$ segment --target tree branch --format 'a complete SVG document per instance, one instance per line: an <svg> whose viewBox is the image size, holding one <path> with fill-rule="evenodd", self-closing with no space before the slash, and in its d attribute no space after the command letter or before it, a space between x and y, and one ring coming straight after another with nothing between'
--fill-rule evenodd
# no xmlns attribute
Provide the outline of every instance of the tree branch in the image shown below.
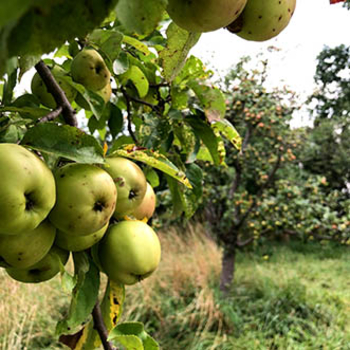
<svg viewBox="0 0 350 350"><path fill-rule="evenodd" d="M254 241L254 236L253 236L249 238L244 241L241 241L237 240L236 244L238 248L242 248L250 244Z"/></svg>
<svg viewBox="0 0 350 350"><path fill-rule="evenodd" d="M104 323L100 307L98 300L95 305L92 313L94 324L94 328L98 333L102 342L104 350L116 350L111 342L107 341L108 335L108 331Z"/></svg>
<svg viewBox="0 0 350 350"><path fill-rule="evenodd" d="M39 119L38 120L37 122L39 123L51 121L57 118L62 112L62 108L60 105L59 107L49 113L45 116Z"/></svg>
<svg viewBox="0 0 350 350"><path fill-rule="evenodd" d="M46 86L48 91L52 94L56 102L57 106L62 108L62 115L66 123L69 125L77 127L76 113L74 109L73 109L64 92L56 81L52 74L50 70L42 60L35 65L36 69Z"/></svg>

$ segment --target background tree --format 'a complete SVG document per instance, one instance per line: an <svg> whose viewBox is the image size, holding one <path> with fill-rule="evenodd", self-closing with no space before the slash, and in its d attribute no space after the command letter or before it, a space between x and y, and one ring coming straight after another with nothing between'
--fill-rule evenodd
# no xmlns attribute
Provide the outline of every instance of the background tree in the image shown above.
<svg viewBox="0 0 350 350"><path fill-rule="evenodd" d="M266 71L267 61L261 61L260 69L249 70L246 66L250 59L244 58L239 63L225 78L224 85L227 107L226 118L235 125L243 140L241 151L236 151L233 147L227 146L226 167L214 168L208 165L205 178L206 200L205 205L205 213L214 234L222 245L224 250L223 255L221 280L220 285L222 291L227 292L233 279L236 250L245 246L257 240L269 230L269 226L266 221L256 222L251 220L262 209L261 204L265 193L275 182L279 177L280 170L286 161L293 161L295 157L292 149L297 145L290 143L291 137L289 123L293 113L297 109L294 93L285 88L281 90L277 89L269 91L265 88Z"/></svg>

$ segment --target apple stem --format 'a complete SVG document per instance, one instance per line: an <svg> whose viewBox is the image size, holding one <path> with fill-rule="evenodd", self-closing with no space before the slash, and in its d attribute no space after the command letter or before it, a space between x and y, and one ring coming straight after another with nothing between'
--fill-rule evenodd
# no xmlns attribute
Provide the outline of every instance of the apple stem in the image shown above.
<svg viewBox="0 0 350 350"><path fill-rule="evenodd" d="M104 323L101 311L99 302L97 301L92 312L93 319L94 323L94 327L98 333L100 337L104 350L116 350L112 343L107 340L108 338L108 331Z"/></svg>
<svg viewBox="0 0 350 350"><path fill-rule="evenodd" d="M77 127L77 123L76 114L75 110L73 109L64 92L56 81L47 65L41 60L35 65L35 68L42 79L48 90L52 95L57 104L57 106L62 108L62 115L64 119L67 124L72 126Z"/></svg>

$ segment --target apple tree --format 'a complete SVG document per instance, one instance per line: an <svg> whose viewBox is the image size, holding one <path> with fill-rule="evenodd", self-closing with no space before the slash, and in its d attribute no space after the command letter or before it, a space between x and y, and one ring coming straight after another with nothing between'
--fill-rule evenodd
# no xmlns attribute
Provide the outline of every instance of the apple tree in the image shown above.
<svg viewBox="0 0 350 350"><path fill-rule="evenodd" d="M293 114L298 108L294 93L286 88L266 90L265 84L268 60L261 60L260 65L253 69L248 68L250 58L243 58L231 71L226 77L223 83L227 107L226 114L227 120L234 124L242 137L242 149L236 149L226 143L226 156L224 166L220 168L212 167L206 162L205 167L205 178L204 183L205 193L203 205L203 212L224 250L223 256L220 288L225 294L229 291L234 275L236 251L251 243L259 241L272 228L263 217L267 214L262 204L270 188L276 188L276 182L284 176L280 173L286 163L295 161L294 149L297 145L294 141L289 124ZM259 215L258 221L253 219Z"/></svg>
<svg viewBox="0 0 350 350"><path fill-rule="evenodd" d="M173 215L191 217L195 212L202 195L202 170L197 161L201 154L209 155L216 166L224 162L223 144L225 140L240 148L240 137L231 123L225 119L225 100L220 90L207 81L211 74L200 60L192 56L187 59L189 51L202 34L181 29L166 14L166 2L161 0L143 1L30 1L5 4L0 16L0 36L1 40L0 67L2 78L0 84L0 177L2 184L0 192L0 265L12 279L26 283L41 283L61 273L63 288L72 295L71 304L66 316L58 322L56 332L62 342L72 348L92 349L101 345L107 350L121 344L127 348L154 349L159 346L138 322L119 323L125 296L125 286L136 283L152 274L160 263L161 249L157 235L148 221L155 210L155 192L162 181L170 191L173 203ZM102 298L98 298L102 273L108 276L108 282ZM70 255L74 263L74 276L64 269ZM21 85L31 78L30 90L22 92ZM168 25L164 32L162 24Z"/></svg>

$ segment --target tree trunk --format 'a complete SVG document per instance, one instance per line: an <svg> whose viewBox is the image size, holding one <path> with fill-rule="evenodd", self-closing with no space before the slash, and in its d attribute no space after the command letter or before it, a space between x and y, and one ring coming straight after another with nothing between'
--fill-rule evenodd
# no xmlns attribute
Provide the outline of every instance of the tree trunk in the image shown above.
<svg viewBox="0 0 350 350"><path fill-rule="evenodd" d="M223 292L224 296L227 296L230 290L234 276L235 264L236 251L236 247L231 245L225 247L224 250L222 261L222 268L220 282L220 290Z"/></svg>

